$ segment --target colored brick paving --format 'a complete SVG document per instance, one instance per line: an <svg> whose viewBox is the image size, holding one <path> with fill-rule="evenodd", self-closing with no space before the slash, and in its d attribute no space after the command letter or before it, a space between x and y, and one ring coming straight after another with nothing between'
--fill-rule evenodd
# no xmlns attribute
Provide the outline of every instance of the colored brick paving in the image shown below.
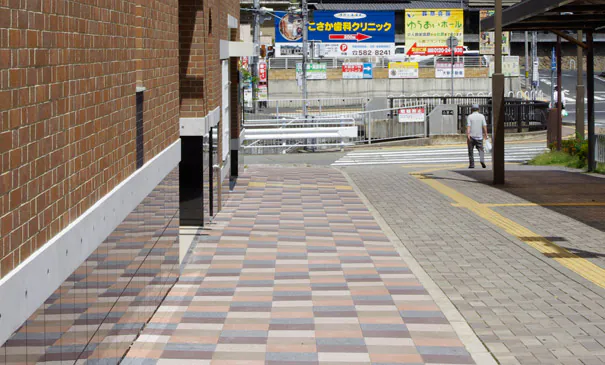
<svg viewBox="0 0 605 365"><path fill-rule="evenodd" d="M12 365L23 364L117 364L157 308L168 291L175 282L178 274L178 169L176 169L156 188L64 283L0 349L0 364Z"/></svg>
<svg viewBox="0 0 605 365"><path fill-rule="evenodd" d="M473 360L439 308L402 259L368 210L340 172L329 168L254 168L240 179L224 211L219 214L212 229L197 237L180 279L127 354L122 364L209 364L216 365L249 364L293 365L298 364L473 364Z"/></svg>

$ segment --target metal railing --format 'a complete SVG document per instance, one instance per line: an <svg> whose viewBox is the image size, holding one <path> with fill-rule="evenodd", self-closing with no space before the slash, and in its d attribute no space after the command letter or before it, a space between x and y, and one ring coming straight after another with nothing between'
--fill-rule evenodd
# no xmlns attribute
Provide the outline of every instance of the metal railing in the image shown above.
<svg viewBox="0 0 605 365"><path fill-rule="evenodd" d="M595 146L595 160L599 163L604 163L605 165L605 135L596 135L595 137L596 141Z"/></svg>
<svg viewBox="0 0 605 365"><path fill-rule="evenodd" d="M510 99L505 101L505 117L504 126L505 130L521 133L526 132L542 131L547 129L548 117L548 110L549 106L547 102L518 100ZM471 105L458 105L458 126L461 133L464 133L467 118L471 113ZM492 106L491 100L487 103L479 103L480 108L480 112L486 116L488 132L492 133Z"/></svg>
<svg viewBox="0 0 605 365"><path fill-rule="evenodd" d="M388 58L383 57L371 58L326 58L313 60L312 63L318 63L325 64L328 69L341 69L343 63L356 62L372 63L374 68L388 68L390 62L418 62L420 68L430 68L434 67L436 61L443 63L451 63L451 58L447 56L429 57L412 57L401 55ZM454 62L463 62L465 67L478 67L485 68L489 67L489 59L484 56L454 56ZM297 63L301 63L301 59L295 58L269 58L269 69L296 69Z"/></svg>
<svg viewBox="0 0 605 365"><path fill-rule="evenodd" d="M437 105L449 104L452 105L466 105L471 106L474 104L485 105L491 103L491 97L485 96L422 96L418 97L414 96L388 96L388 102L389 108L395 108L412 107L420 105L425 106L426 111L426 115L429 115Z"/></svg>
<svg viewBox="0 0 605 365"><path fill-rule="evenodd" d="M317 150L324 150L328 148L342 148L354 144L359 138L359 129L355 120L349 117L340 117L336 118L326 117L312 118L249 120L244 123L244 138L243 149L246 154L263 154L286 153L302 148Z"/></svg>
<svg viewBox="0 0 605 365"><path fill-rule="evenodd" d="M318 98L306 100L307 110L307 117L320 117L337 116L353 112L365 111L367 103L372 99L364 97L344 97L340 98ZM254 120L291 118L297 118L304 117L303 112L304 99L275 99L266 101L256 101L257 105L256 114L246 110L245 113L245 120Z"/></svg>

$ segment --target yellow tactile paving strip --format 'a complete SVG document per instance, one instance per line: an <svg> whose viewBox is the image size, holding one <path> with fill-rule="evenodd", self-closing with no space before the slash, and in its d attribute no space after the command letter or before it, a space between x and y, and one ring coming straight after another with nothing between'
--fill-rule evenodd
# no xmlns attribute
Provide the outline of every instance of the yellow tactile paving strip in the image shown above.
<svg viewBox="0 0 605 365"><path fill-rule="evenodd" d="M410 174L437 191L453 200L458 207L468 209L480 217L503 229L508 233L516 237L528 245L537 250L544 255L551 258L560 264L599 286L605 288L605 270L589 261L574 254L515 222L490 209L493 206L520 206L517 204L506 205L498 204L481 204L450 187L426 175L426 174L443 169L443 167L411 173ZM591 203L575 203L575 207Z"/></svg>

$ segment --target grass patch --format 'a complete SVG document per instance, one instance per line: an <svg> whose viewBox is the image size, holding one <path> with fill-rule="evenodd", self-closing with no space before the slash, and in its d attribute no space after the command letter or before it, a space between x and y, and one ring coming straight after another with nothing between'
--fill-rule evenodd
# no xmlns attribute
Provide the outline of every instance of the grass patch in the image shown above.
<svg viewBox="0 0 605 365"><path fill-rule="evenodd" d="M528 162L528 164L533 165L552 165L583 169L586 168L586 161L581 159L578 155L573 156L565 152L559 151L550 151L537 156L535 158ZM596 168L594 172L601 174L605 174L605 164L598 163Z"/></svg>
<svg viewBox="0 0 605 365"><path fill-rule="evenodd" d="M553 165L564 166L569 167L580 168L584 167L584 163L580 159L580 158L561 151L550 151L537 156L528 163L531 165Z"/></svg>

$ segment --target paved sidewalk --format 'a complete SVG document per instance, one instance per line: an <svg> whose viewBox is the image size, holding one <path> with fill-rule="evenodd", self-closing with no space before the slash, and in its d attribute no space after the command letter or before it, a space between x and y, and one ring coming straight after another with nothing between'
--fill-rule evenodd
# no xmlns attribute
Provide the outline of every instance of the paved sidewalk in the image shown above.
<svg viewBox="0 0 605 365"><path fill-rule="evenodd" d="M574 207L547 207L534 204L547 202L574 203L561 191L548 186L571 176L553 172L551 176L559 175L557 180L547 180L542 184L534 177L534 191L547 192L539 202L538 194L528 195L529 186L527 172L535 169L533 176L548 176L545 168L519 167L519 183L500 189L475 181L488 172L447 171L447 167L404 167L400 165L385 167L348 167L344 169L430 276L447 295L501 364L605 364L605 290L597 284L605 278L602 272L604 232L589 219L582 223L583 214L569 214L555 209L570 209ZM585 194L594 193L591 198L583 197L580 203L598 203L605 186L605 180L583 180ZM583 207L579 204L574 210L589 208L599 218L605 207ZM409 173L423 170L424 174L414 176Z"/></svg>
<svg viewBox="0 0 605 365"><path fill-rule="evenodd" d="M254 168L240 179L227 207L218 217L214 228L197 238L182 276L124 359L123 364L272 364L276 365L313 364L474 364L473 359L441 310L406 264L341 172L331 168Z"/></svg>

